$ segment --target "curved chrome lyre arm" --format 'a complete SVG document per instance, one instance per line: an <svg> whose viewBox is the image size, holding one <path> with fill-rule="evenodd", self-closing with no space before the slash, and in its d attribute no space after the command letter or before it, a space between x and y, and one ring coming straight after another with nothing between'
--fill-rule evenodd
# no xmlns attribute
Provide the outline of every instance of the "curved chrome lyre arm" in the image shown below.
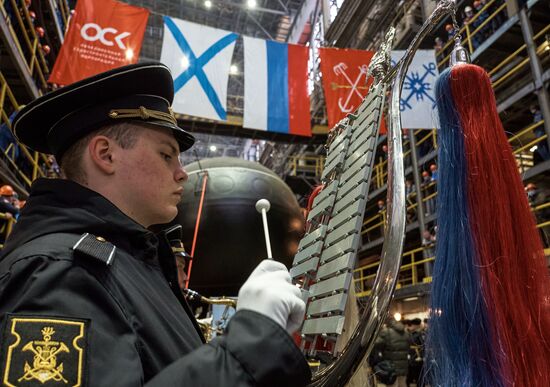
<svg viewBox="0 0 550 387"><path fill-rule="evenodd" d="M376 337L387 315L397 281L400 266L403 247L406 213L404 182L403 149L402 150L400 104L401 90L408 68L421 41L444 16L455 10L455 0L443 0L438 3L434 11L422 26L403 57L395 67L380 82L388 82L395 76L392 88L392 96L390 108L390 124L388 134L388 154L387 211L388 215L380 266L378 270L371 295L366 301L365 310L353 334L339 357L333 363L314 375L313 381L309 386L344 386L351 378L366 356L372 349Z"/></svg>

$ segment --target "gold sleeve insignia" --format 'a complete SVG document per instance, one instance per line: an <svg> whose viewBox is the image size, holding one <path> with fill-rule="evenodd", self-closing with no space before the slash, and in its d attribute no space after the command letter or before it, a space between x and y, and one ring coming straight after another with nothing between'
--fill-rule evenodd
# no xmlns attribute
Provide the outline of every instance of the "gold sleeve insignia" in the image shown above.
<svg viewBox="0 0 550 387"><path fill-rule="evenodd" d="M2 361L3 369L2 380L4 386L86 386L86 356L89 320L83 320L41 316L25 316L14 314L8 314L2 341Z"/></svg>

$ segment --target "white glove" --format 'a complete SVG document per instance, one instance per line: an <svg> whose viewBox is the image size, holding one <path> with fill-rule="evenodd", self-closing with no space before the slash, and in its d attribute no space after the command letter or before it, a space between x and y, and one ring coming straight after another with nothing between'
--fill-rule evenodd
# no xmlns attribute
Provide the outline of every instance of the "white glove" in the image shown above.
<svg viewBox="0 0 550 387"><path fill-rule="evenodd" d="M291 334L295 332L300 326L303 320L305 311L305 304L301 297L301 293L300 289L292 284L289 272L282 263L271 260L264 260L256 267L239 291L238 297L237 310L251 310L262 314L272 319L285 329Z"/></svg>

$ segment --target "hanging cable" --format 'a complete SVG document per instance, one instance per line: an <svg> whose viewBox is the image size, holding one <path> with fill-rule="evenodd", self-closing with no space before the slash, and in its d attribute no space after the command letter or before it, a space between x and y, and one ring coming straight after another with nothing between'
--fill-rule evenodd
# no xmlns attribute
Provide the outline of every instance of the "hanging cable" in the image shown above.
<svg viewBox="0 0 550 387"><path fill-rule="evenodd" d="M203 181L200 200L199 205L195 227L191 250L190 254L192 259L190 260L188 269L186 282L185 284L185 288L188 288L190 278L191 274L192 266L195 255L195 251L197 238L198 235L204 200L206 190L206 186L208 179L208 172L204 171L203 177Z"/></svg>

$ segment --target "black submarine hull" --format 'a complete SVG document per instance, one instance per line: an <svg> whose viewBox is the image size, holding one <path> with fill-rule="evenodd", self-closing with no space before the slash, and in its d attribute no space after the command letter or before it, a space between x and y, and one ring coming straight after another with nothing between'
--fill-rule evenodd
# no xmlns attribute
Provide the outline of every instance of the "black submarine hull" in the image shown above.
<svg viewBox="0 0 550 387"><path fill-rule="evenodd" d="M194 254L189 288L207 296L236 296L240 287L259 262L267 257L266 247L261 216L255 209L256 202L260 199L268 199L272 206L267 214L273 258L289 267L296 252L299 241L304 231L304 220L295 196L283 180L270 170L257 163L235 158L212 158L185 167L190 177L184 186L184 193L178 209L179 213L174 222L182 225L183 241L187 252L191 253L193 239L201 195L204 173L208 174L201 216Z"/></svg>

